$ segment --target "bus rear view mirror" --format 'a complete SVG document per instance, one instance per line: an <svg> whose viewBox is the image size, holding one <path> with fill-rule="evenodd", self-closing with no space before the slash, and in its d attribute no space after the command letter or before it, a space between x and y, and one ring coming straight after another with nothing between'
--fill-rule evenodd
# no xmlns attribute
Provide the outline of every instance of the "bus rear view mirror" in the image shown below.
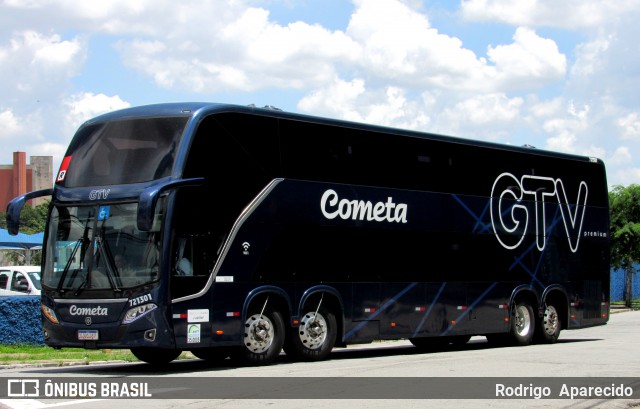
<svg viewBox="0 0 640 409"><path fill-rule="evenodd" d="M191 178L169 181L146 188L141 194L139 198L137 220L137 228L141 231L152 231L154 226L155 209L157 201L161 194L167 191L186 186L197 186L203 184L205 178Z"/></svg>
<svg viewBox="0 0 640 409"><path fill-rule="evenodd" d="M27 193L11 200L7 206L6 213L7 229L10 235L16 236L19 232L20 220L20 214L22 209L27 201L35 198L52 195L53 189L51 188Z"/></svg>

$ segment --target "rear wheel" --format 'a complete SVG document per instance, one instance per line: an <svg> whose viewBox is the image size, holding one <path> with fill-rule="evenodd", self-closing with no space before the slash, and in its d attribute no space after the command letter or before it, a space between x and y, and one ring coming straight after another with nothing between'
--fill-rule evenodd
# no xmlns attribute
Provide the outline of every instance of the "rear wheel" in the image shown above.
<svg viewBox="0 0 640 409"><path fill-rule="evenodd" d="M537 330L537 339L539 342L552 344L556 342L559 336L561 329L561 321L557 310L555 306L551 304L545 305L543 316L539 323L539 327Z"/></svg>
<svg viewBox="0 0 640 409"><path fill-rule="evenodd" d="M532 307L525 301L518 301L512 311L511 324L511 337L515 345L524 346L530 344L535 330L535 321Z"/></svg>
<svg viewBox="0 0 640 409"><path fill-rule="evenodd" d="M165 349L146 347L139 347L137 348L131 348L131 351L135 357L144 362L154 365L165 365L177 358L181 354L182 350L172 349Z"/></svg>
<svg viewBox="0 0 640 409"><path fill-rule="evenodd" d="M292 328L285 342L285 352L294 358L309 361L319 361L325 359L330 353L335 343L337 332L337 327L335 315L330 311L324 308L320 308L317 312L313 311L309 311L302 316L299 327Z"/></svg>
<svg viewBox="0 0 640 409"><path fill-rule="evenodd" d="M240 348L235 351L235 357L246 363L253 365L267 365L274 361L282 349L285 336L285 329L282 317L279 312L268 307L262 312L255 310L249 315L245 322L244 329L244 347Z"/></svg>

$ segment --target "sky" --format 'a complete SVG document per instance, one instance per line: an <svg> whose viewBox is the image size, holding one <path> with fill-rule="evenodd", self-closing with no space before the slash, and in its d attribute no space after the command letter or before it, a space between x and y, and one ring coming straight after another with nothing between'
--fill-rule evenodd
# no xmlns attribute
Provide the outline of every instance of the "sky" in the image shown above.
<svg viewBox="0 0 640 409"><path fill-rule="evenodd" d="M54 157L54 175L76 129L91 117L121 108L162 102L205 101L260 106L271 105L287 111L514 145L532 145L536 148L600 158L606 163L609 186L640 183L640 43L639 39L640 0L436 0L181 0L0 0L0 164L11 164L13 151Z"/></svg>

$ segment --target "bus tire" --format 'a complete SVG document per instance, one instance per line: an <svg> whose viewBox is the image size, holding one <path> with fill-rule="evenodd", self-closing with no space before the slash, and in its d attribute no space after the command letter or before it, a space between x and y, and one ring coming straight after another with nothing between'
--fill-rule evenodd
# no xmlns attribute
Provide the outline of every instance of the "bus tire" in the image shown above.
<svg viewBox="0 0 640 409"><path fill-rule="evenodd" d="M537 336L537 341L541 343L553 344L557 341L561 330L561 323L557 308L552 304L547 304L544 309L543 315L540 319L536 334Z"/></svg>
<svg viewBox="0 0 640 409"><path fill-rule="evenodd" d="M514 345L521 346L525 346L530 344L534 335L535 323L533 308L525 301L518 301L512 311L511 322L511 339Z"/></svg>
<svg viewBox="0 0 640 409"><path fill-rule="evenodd" d="M279 355L284 343L285 335L285 328L282 316L279 312L267 307L261 315L259 311L253 311L247 318L244 325L244 330L243 347L236 350L235 358L237 358L242 362L251 365L267 365L273 362Z"/></svg>
<svg viewBox="0 0 640 409"><path fill-rule="evenodd" d="M190 351L193 355L200 359L213 363L218 363L223 361L231 355L231 350L227 347L209 347L203 348L194 349Z"/></svg>
<svg viewBox="0 0 640 409"><path fill-rule="evenodd" d="M334 314L330 311L324 308L320 308L317 313L314 311L309 311L304 314L300 320L300 325L291 329L285 342L285 352L295 359L306 361L320 361L327 358L334 346L337 334L337 322Z"/></svg>
<svg viewBox="0 0 640 409"><path fill-rule="evenodd" d="M182 351L178 349L165 349L149 347L138 347L136 348L131 348L131 351L134 356L141 361L145 362L152 365L165 365L169 363L175 359L180 355Z"/></svg>

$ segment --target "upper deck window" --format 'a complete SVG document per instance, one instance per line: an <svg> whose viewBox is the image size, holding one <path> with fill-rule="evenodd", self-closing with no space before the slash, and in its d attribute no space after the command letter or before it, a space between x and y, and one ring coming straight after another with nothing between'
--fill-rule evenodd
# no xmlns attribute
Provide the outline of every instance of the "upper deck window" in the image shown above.
<svg viewBox="0 0 640 409"><path fill-rule="evenodd" d="M179 143L188 117L167 117L163 118L153 118L131 119L91 124L80 129L71 143L67 154L68 166L63 178L59 178L58 183L65 187L76 187L138 183L162 178L170 175Z"/></svg>

